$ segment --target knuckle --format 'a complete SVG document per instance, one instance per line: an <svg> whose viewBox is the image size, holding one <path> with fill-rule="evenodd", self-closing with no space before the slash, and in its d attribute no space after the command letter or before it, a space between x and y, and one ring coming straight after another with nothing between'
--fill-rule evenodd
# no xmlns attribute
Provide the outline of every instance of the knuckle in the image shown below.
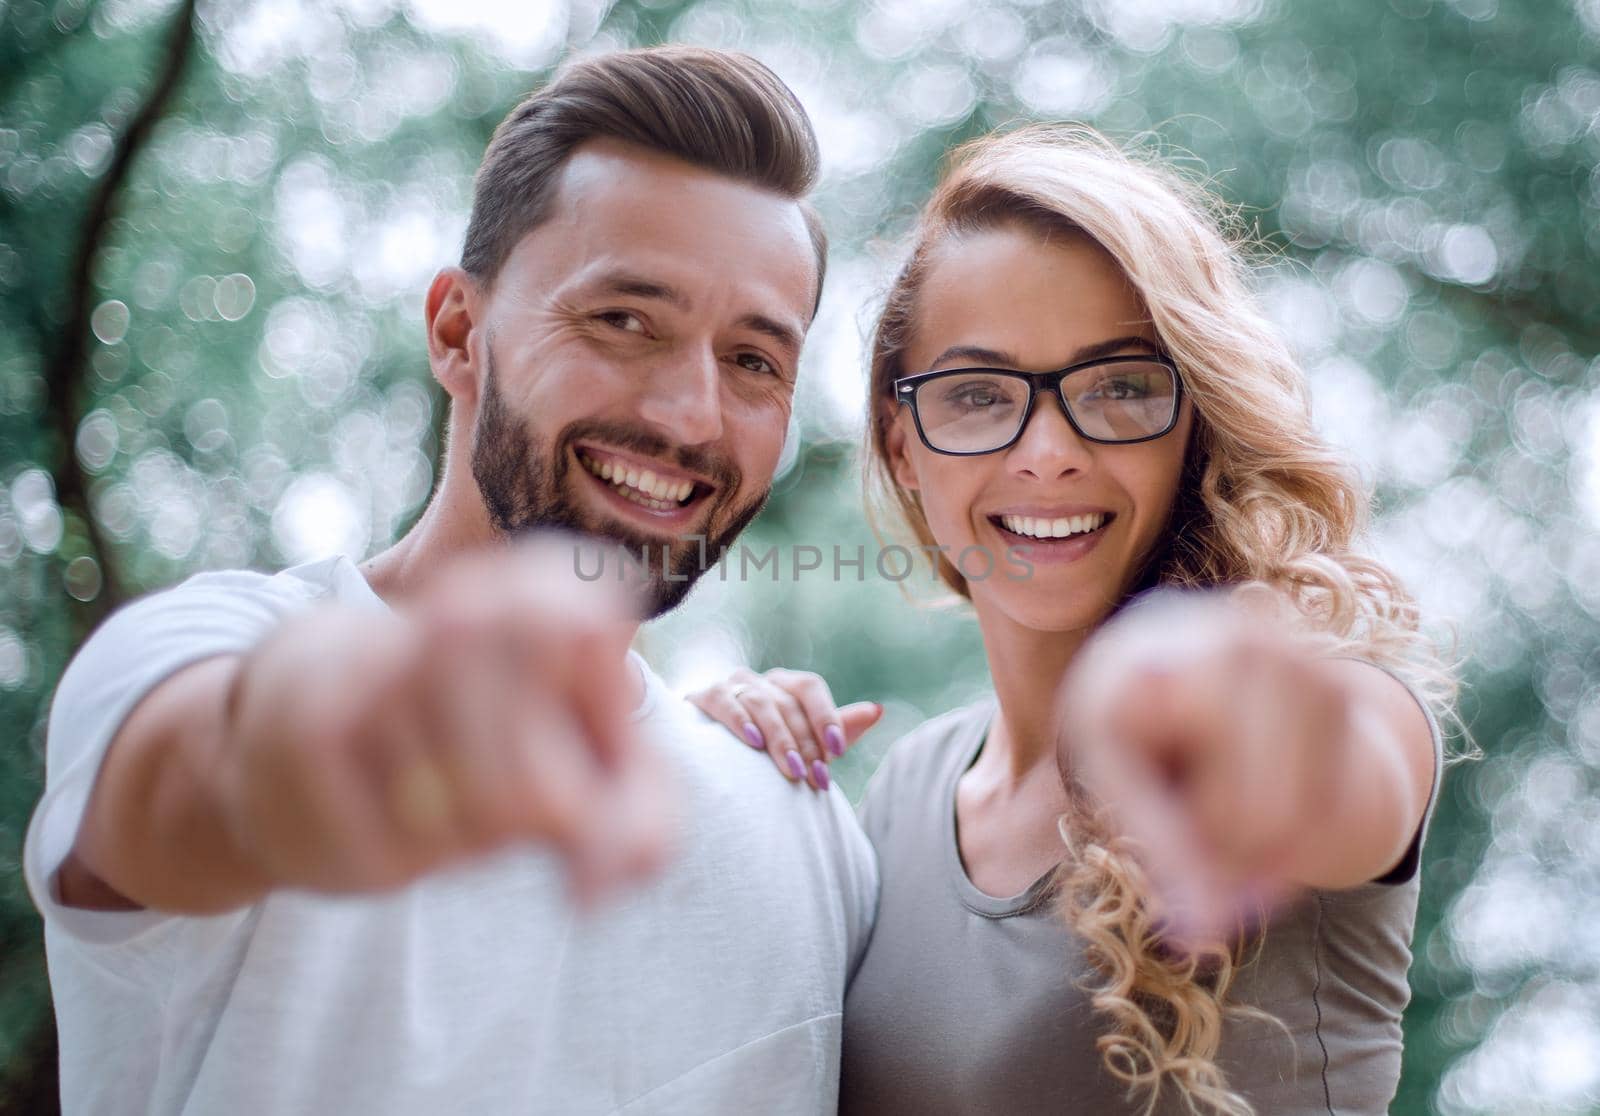
<svg viewBox="0 0 1600 1116"><path fill-rule="evenodd" d="M539 833L558 845L562 845L575 839L581 828L582 812L577 804L565 795L555 794L541 794L526 803L519 813L523 826L533 828Z"/></svg>
<svg viewBox="0 0 1600 1116"><path fill-rule="evenodd" d="M797 691L816 700L831 700L831 692L825 680L819 675L809 672L804 672L799 677L796 684Z"/></svg>
<svg viewBox="0 0 1600 1116"><path fill-rule="evenodd" d="M469 847L480 851L498 844L515 825L516 811L515 798L510 788L509 780L497 780L495 786L482 789L476 793L469 791L461 794L456 804L455 819L460 836Z"/></svg>
<svg viewBox="0 0 1600 1116"><path fill-rule="evenodd" d="M799 724L806 720L805 708L794 694L784 691L774 695L774 704L792 724Z"/></svg>

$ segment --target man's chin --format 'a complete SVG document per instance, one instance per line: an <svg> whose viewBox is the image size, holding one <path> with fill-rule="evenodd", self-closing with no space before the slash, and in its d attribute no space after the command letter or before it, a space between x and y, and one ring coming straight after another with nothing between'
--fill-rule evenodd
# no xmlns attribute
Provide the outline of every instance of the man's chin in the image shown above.
<svg viewBox="0 0 1600 1116"><path fill-rule="evenodd" d="M675 536L652 536L612 524L586 524L577 529L575 568L588 580L606 579L635 585L643 594L648 619L654 619L680 605L696 583L716 560L716 551L698 536L685 539Z"/></svg>
<svg viewBox="0 0 1600 1116"><path fill-rule="evenodd" d="M576 492L549 507L532 528L549 527L567 530L581 537L592 552L581 556L583 576L593 581L599 576L636 583L644 593L650 620L680 605L697 582L760 511L770 493L770 488L732 514L725 503L709 503L694 523L672 533L652 533L588 506Z"/></svg>
<svg viewBox="0 0 1600 1116"><path fill-rule="evenodd" d="M695 537L703 536L703 531L697 528L687 534L692 537L685 541L686 536L675 534L655 534L641 531L616 521L587 523L579 529L579 534L598 548L613 550L621 549L637 556L648 553L655 563L659 564L664 549L674 561L684 552L698 552Z"/></svg>

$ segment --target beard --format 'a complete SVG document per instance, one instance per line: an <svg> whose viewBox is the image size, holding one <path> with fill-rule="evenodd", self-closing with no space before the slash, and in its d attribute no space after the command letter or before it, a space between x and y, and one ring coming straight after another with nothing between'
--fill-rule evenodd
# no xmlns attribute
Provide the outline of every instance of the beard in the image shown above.
<svg viewBox="0 0 1600 1116"><path fill-rule="evenodd" d="M472 448L471 468L492 526L506 538L541 529L562 530L645 555L647 619L653 619L678 606L709 567L762 509L771 493L770 483L742 505L731 507L727 502L742 481L741 471L725 457L674 445L649 430L601 420L579 420L567 425L551 440L542 439L511 413L499 391L493 357L489 353ZM572 446L583 439L678 465L687 471L711 478L715 487L704 530L705 541L648 534L581 506L571 495Z"/></svg>

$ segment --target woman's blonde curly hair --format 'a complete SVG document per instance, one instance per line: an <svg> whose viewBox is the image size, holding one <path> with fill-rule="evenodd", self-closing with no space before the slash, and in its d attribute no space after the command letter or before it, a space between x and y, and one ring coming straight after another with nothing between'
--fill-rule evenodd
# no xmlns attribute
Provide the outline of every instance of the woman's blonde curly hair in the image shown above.
<svg viewBox="0 0 1600 1116"><path fill-rule="evenodd" d="M916 324L916 304L935 248L949 238L1003 226L1050 236L1084 235L1110 254L1143 301L1164 349L1178 366L1195 412L1194 431L1170 527L1133 587L1263 587L1275 591L1335 653L1354 654L1396 672L1442 714L1454 693L1451 677L1420 630L1416 606L1388 568L1354 550L1371 502L1351 465L1314 432L1307 378L1259 307L1250 280L1251 245L1235 215L1157 154L1121 148L1088 126L1032 126L979 139L961 148L920 218L909 258L890 288L872 343L867 465L868 503L887 502L936 558L940 578L961 597L971 596L961 572L936 549L917 494L893 482L887 432L896 415L893 380L921 370L902 367ZM1247 938L1186 955L1163 949L1137 860L1079 793L1077 806L1061 823L1068 853L1059 872L1060 900L1094 970L1088 990L1110 1027L1098 1042L1106 1070L1145 1096L1150 1113L1169 1083L1191 1111L1248 1115L1251 1105L1229 1087L1216 1061L1225 1016L1263 1014L1227 1000L1228 989L1248 947Z"/></svg>

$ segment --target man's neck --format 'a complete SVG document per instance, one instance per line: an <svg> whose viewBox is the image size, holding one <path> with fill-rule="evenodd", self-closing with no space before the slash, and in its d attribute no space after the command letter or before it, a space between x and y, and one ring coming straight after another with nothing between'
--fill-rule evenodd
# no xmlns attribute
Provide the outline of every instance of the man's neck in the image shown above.
<svg viewBox="0 0 1600 1116"><path fill-rule="evenodd" d="M360 565L360 571L376 595L392 608L409 600L452 558L473 549L507 545L503 536L493 530L480 508L477 515L457 511L460 505L448 498L446 489L441 491L411 530L392 546ZM642 671L629 664L625 672L626 706L630 710L638 708L645 700L646 686ZM638 623L618 629L615 641L609 641L602 654L624 659L638 632Z"/></svg>
<svg viewBox="0 0 1600 1116"><path fill-rule="evenodd" d="M475 530L470 522L461 522L465 517L453 513L442 493L441 497L431 502L411 530L386 550L361 563L360 570L376 594L392 607L410 599L452 556L495 543L492 533Z"/></svg>

